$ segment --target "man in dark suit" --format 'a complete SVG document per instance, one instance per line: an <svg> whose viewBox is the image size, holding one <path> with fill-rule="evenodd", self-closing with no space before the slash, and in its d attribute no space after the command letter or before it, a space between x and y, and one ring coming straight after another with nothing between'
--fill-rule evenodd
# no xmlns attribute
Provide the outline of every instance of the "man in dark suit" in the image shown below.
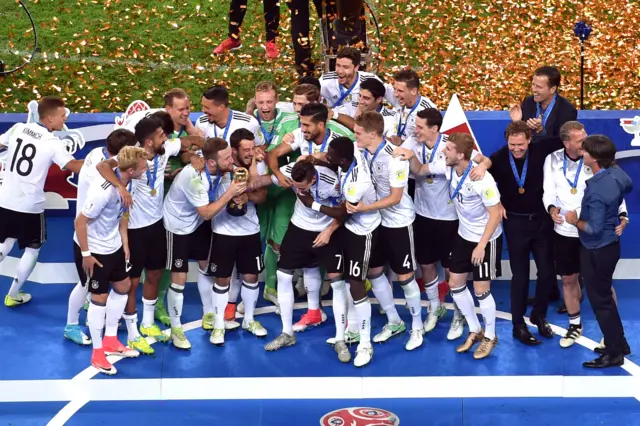
<svg viewBox="0 0 640 426"><path fill-rule="evenodd" d="M533 133L532 142L536 142L544 138L559 136L560 127L568 121L577 121L577 109L564 97L558 94L562 76L557 68L550 66L543 66L536 70L532 78L532 89L533 95L527 96L523 101L521 106L513 106L510 111L512 121L524 120Z"/></svg>
<svg viewBox="0 0 640 426"><path fill-rule="evenodd" d="M510 115L512 121L523 120L532 131L531 142L540 142L547 138L556 138L560 136L560 128L565 122L577 120L577 109L564 97L559 95L558 91L561 83L561 75L557 67L543 66L535 70L532 80L532 95L527 96L520 105L511 106ZM560 300L558 286L554 285L551 291L550 300ZM564 304L558 309L558 313L567 313Z"/></svg>

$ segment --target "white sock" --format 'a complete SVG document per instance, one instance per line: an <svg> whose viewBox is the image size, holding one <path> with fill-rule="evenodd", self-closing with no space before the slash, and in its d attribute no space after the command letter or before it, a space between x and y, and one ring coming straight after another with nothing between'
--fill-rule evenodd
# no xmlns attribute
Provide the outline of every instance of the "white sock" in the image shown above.
<svg viewBox="0 0 640 426"><path fill-rule="evenodd" d="M79 325L79 314L82 309L86 299L88 292L88 288L84 286L83 287L79 281L74 287L69 297L68 308L67 325Z"/></svg>
<svg viewBox="0 0 640 426"><path fill-rule="evenodd" d="M171 328L182 328L181 320L182 308L183 310L184 295L183 297L184 286L172 282L167 292L167 299L168 305L171 324Z"/></svg>
<svg viewBox="0 0 640 426"><path fill-rule="evenodd" d="M352 333L359 333L358 319L353 298L350 291L350 284L345 281L345 287L347 295L347 330Z"/></svg>
<svg viewBox="0 0 640 426"><path fill-rule="evenodd" d="M92 301L89 305L87 313L87 318L89 322L89 329L93 347L95 349L102 349L102 334L105 326L106 314L106 305L100 305Z"/></svg>
<svg viewBox="0 0 640 426"><path fill-rule="evenodd" d="M333 292L333 310L336 329L336 341L345 341L345 329L347 317L347 312L348 298L346 292L345 280L340 280L338 281L332 281L331 285Z"/></svg>
<svg viewBox="0 0 640 426"><path fill-rule="evenodd" d="M214 282L213 289L213 294L212 307L214 315L214 329L225 329L224 322L224 313L227 305L229 301L229 286L221 286Z"/></svg>
<svg viewBox="0 0 640 426"><path fill-rule="evenodd" d="M142 297L143 308L142 327L151 327L154 323L155 318L154 317L155 312L155 308L158 298L151 300L143 298Z"/></svg>
<svg viewBox="0 0 640 426"><path fill-rule="evenodd" d="M257 300L259 296L259 283L248 283L243 280L241 291L241 296L244 303L245 310L244 317L244 321L250 323L254 321L254 312Z"/></svg>
<svg viewBox="0 0 640 426"><path fill-rule="evenodd" d="M452 289L451 293L453 298L467 322L469 326L470 332L478 332L482 329L478 318L475 312L475 304L472 296L466 285L456 289Z"/></svg>
<svg viewBox="0 0 640 426"><path fill-rule="evenodd" d="M293 336L293 329L292 331L293 321L294 291L293 290L293 275L289 273L279 270L277 270L277 281L278 285L277 298L281 313L280 314L282 325L282 330L283 332Z"/></svg>
<svg viewBox="0 0 640 426"><path fill-rule="evenodd" d="M576 314L568 314L569 318L569 321L570 325L581 325L581 315L579 310Z"/></svg>
<svg viewBox="0 0 640 426"><path fill-rule="evenodd" d="M234 304L237 303L238 297L240 293L242 286L242 277L238 276L235 266L231 278L231 282L229 290L229 302Z"/></svg>
<svg viewBox="0 0 640 426"><path fill-rule="evenodd" d="M360 337L360 344L364 344L366 346L371 346L371 305L369 299L365 295L365 298L354 302L358 320Z"/></svg>
<svg viewBox="0 0 640 426"><path fill-rule="evenodd" d="M9 296L12 298L17 298L20 290L25 282L34 270L36 265L40 249L35 249L27 247L24 252L18 264L17 269L16 276L9 291Z"/></svg>
<svg viewBox="0 0 640 426"><path fill-rule="evenodd" d="M404 292L405 298L410 312L412 316L412 330L423 329L420 291L419 287L414 277L409 280L399 282Z"/></svg>
<svg viewBox="0 0 640 426"><path fill-rule="evenodd" d="M305 288L307 292L308 308L310 310L316 310L320 308L320 292L322 284L322 280L319 268L304 268L303 273L303 277Z"/></svg>
<svg viewBox="0 0 640 426"><path fill-rule="evenodd" d="M131 314L125 313L123 317L125 321L127 327L128 335L128 341L132 341L136 340L140 336L137 325L138 321L138 317L137 312Z"/></svg>
<svg viewBox="0 0 640 426"><path fill-rule="evenodd" d="M122 318L128 299L128 294L119 294L112 290L111 290L107 299L106 308L106 316L105 335L106 337L117 336L117 332L119 320ZM92 325L90 318L89 322Z"/></svg>
<svg viewBox="0 0 640 426"><path fill-rule="evenodd" d="M481 312L484 320L485 328L484 336L492 340L496 337L495 333L496 315L496 306L495 301L489 289L487 291L479 295L475 294L478 299Z"/></svg>
<svg viewBox="0 0 640 426"><path fill-rule="evenodd" d="M440 307L439 288L439 280L437 276L433 281L425 285L425 292L430 303L429 312L434 313Z"/></svg>
<svg viewBox="0 0 640 426"><path fill-rule="evenodd" d="M0 263L7 256L12 249L16 242L16 239L12 238L6 238L4 242L0 244Z"/></svg>
<svg viewBox="0 0 640 426"><path fill-rule="evenodd" d="M213 285L213 277L207 276L201 271L199 271L197 281L198 288L200 295L203 308L203 314L208 314L214 312L213 307L213 303L212 299L213 295L212 291Z"/></svg>
<svg viewBox="0 0 640 426"><path fill-rule="evenodd" d="M375 278L369 278L372 285L372 290L388 318L388 322L395 325L400 324L401 320L399 316L394 302L392 289L387 278L384 274L382 274Z"/></svg>

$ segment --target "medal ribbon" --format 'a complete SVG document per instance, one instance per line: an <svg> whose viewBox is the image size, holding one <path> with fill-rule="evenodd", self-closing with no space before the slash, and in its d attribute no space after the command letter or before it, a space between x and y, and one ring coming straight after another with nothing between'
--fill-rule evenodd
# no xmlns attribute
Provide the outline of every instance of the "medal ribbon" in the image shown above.
<svg viewBox="0 0 640 426"><path fill-rule="evenodd" d="M338 84L341 94L340 98L335 103L332 108L334 108L340 106L346 97L352 92L356 85L359 81L359 72L356 72L356 75L354 81L349 89L345 91L342 85Z"/></svg>
<svg viewBox="0 0 640 426"><path fill-rule="evenodd" d="M384 138L373 155L369 164L372 177L373 179L373 164L375 160L375 159L381 150L386 145L386 141ZM364 152L364 156L367 161L368 161L368 157L369 153L367 149L365 149Z"/></svg>
<svg viewBox="0 0 640 426"><path fill-rule="evenodd" d="M130 194L131 193L132 187L132 180L129 180L127 188L127 190ZM116 168L115 170L115 174L120 181L121 177L120 172L118 168ZM120 215L124 214L127 210L124 206L121 208Z"/></svg>
<svg viewBox="0 0 640 426"><path fill-rule="evenodd" d="M452 182L453 172L453 168L451 168L449 180L449 196L450 200L452 200L456 198L460 191L465 180L469 174L471 170L473 162L469 160L469 164L466 169L462 177L458 183L456 188L453 194L450 193L451 184Z"/></svg>
<svg viewBox="0 0 640 426"><path fill-rule="evenodd" d="M233 119L234 114L233 110L230 110L230 112L228 120L225 127L222 139L227 140L228 133ZM214 122L214 136L218 138L217 130L217 126Z"/></svg>
<svg viewBox="0 0 640 426"><path fill-rule="evenodd" d="M211 180L211 176L207 166L206 168L206 165L204 169L209 183L208 197L210 203L214 201L218 186L219 186L222 177L220 173L218 171L215 186Z"/></svg>
<svg viewBox="0 0 640 426"><path fill-rule="evenodd" d="M536 113L539 118L542 114L542 130L541 135L546 135L546 130L545 126L548 119L556 102L557 96L557 94L555 94L545 111L543 115L542 113L540 103L536 103Z"/></svg>
<svg viewBox="0 0 640 426"><path fill-rule="evenodd" d="M154 166L153 176L147 166L146 174L148 180L148 184L152 191L156 190L155 189L155 184L157 180L157 173L159 165L158 155L156 155L153 160Z"/></svg>
<svg viewBox="0 0 640 426"><path fill-rule="evenodd" d="M565 151L564 155L563 164L563 172L564 176L571 188L572 188L576 189L577 187L579 177L583 164L583 159L582 157L578 163L578 168L573 182L572 182L567 178L568 158Z"/></svg>
<svg viewBox="0 0 640 426"><path fill-rule="evenodd" d="M528 166L529 150L527 150L525 157L525 161L522 170L522 174L519 176L512 153L509 150L509 159L512 171L519 188L523 188L526 178Z"/></svg>
<svg viewBox="0 0 640 426"><path fill-rule="evenodd" d="M405 135L405 131L410 117L413 112L417 109L421 102L421 97L420 95L418 99L409 112L407 116L406 121L403 126L402 119L402 113L400 114L398 127L397 132L397 136L401 136ZM403 108L403 113L404 111L404 106Z"/></svg>
<svg viewBox="0 0 640 426"><path fill-rule="evenodd" d="M271 143L275 134L275 130L279 122L277 118L279 112L276 108L276 117L274 120L273 127L272 127L270 132L267 133L266 129L263 124L261 120L259 111L256 112L256 116L260 126L262 132L265 138L267 146L268 147Z"/></svg>
<svg viewBox="0 0 640 426"><path fill-rule="evenodd" d="M325 152L325 151L330 133L330 129L327 129L325 135L324 139L323 141L319 152ZM314 143L313 141L309 141L309 154L307 155L312 155L313 153L313 147Z"/></svg>
<svg viewBox="0 0 640 426"><path fill-rule="evenodd" d="M347 172L342 182L341 187L342 197L346 199L344 191L344 188L349 177L356 165L356 160L354 159Z"/></svg>

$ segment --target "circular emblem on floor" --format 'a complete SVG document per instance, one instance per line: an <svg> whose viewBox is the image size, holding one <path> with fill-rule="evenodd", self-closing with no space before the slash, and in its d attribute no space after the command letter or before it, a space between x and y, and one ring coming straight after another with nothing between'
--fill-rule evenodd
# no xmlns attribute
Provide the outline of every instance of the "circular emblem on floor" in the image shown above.
<svg viewBox="0 0 640 426"><path fill-rule="evenodd" d="M320 420L320 425L325 426L398 426L400 423L399 419L395 414L383 409L366 407L352 407L336 410L324 415Z"/></svg>

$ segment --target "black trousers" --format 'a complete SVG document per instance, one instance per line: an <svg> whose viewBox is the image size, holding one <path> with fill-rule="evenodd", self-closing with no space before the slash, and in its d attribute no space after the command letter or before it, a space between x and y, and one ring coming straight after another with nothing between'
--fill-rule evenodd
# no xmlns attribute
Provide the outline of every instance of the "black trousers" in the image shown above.
<svg viewBox="0 0 640 426"><path fill-rule="evenodd" d="M291 11L291 35L294 52L295 63L297 70L300 75L314 75L315 67L311 59L311 52L310 17L310 0L286 0L287 5ZM329 21L335 20L336 7L335 0L325 0L326 19ZM319 19L322 20L322 6L323 0L313 0ZM331 30L328 35L330 41L335 39ZM329 25L330 29L333 27Z"/></svg>
<svg viewBox="0 0 640 426"><path fill-rule="evenodd" d="M266 41L268 42L272 41L278 36L278 32L280 15L280 5L279 0L263 0L263 7L266 29ZM240 29L246 13L248 0L231 0L229 15L230 13L229 30L229 38L239 39Z"/></svg>
<svg viewBox="0 0 640 426"><path fill-rule="evenodd" d="M545 318L547 312L552 286L557 285L554 268L553 245L553 225L549 216L545 214L531 215L520 215L509 212L503 223L508 249L510 266L512 271L511 288L510 292L512 321L514 326L524 324L529 287L530 265L530 253L532 253L538 272L534 302L530 318Z"/></svg>
<svg viewBox="0 0 640 426"><path fill-rule="evenodd" d="M591 249L581 248L580 258L581 274L583 278L589 300L605 340L606 352L611 356L623 355L625 341L623 325L611 291L613 276L617 263L620 258L620 242L616 242L601 248Z"/></svg>

